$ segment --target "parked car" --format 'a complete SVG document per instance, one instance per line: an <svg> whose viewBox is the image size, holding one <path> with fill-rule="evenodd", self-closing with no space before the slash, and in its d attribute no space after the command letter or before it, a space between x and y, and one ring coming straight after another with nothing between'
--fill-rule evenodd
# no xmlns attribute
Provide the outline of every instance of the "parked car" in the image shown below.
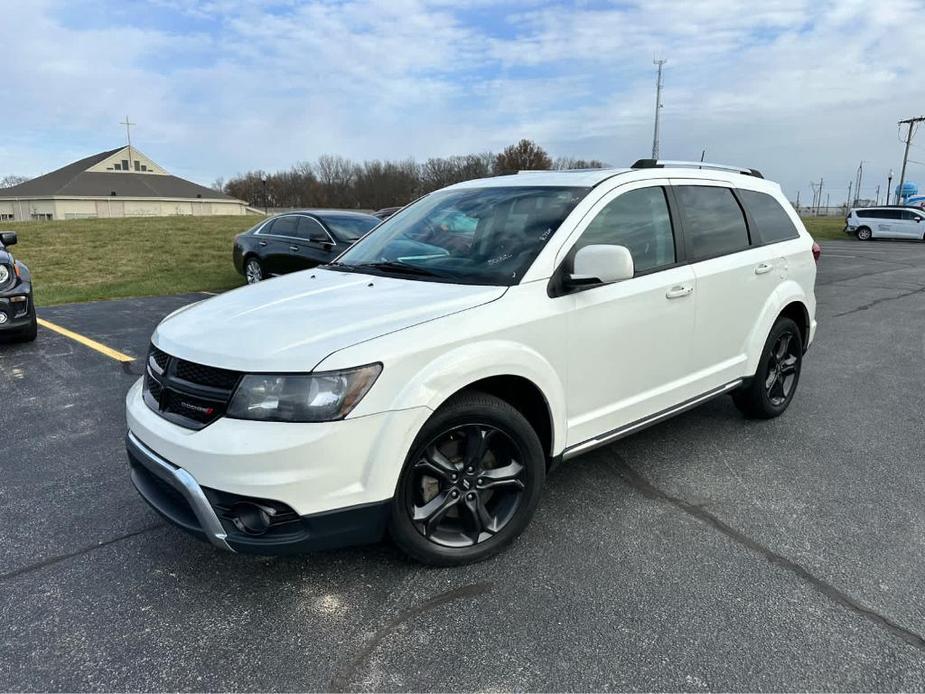
<svg viewBox="0 0 925 694"><path fill-rule="evenodd" d="M246 278L248 284L254 284L272 275L279 275L314 267L331 261L380 222L378 218L368 214L341 210L305 210L281 214L262 221L247 231L234 237L233 260L236 270Z"/></svg>
<svg viewBox="0 0 925 694"><path fill-rule="evenodd" d="M690 166L642 160L629 169L524 174L469 181L429 194L367 235L330 265L210 299L169 315L153 333L146 373L127 393L128 451L134 483L143 497L168 520L223 549L264 554L305 551L379 540L386 531L409 556L430 564L453 565L484 559L512 541L529 524L550 467L726 393L748 417L771 418L785 412L797 389L805 352L816 332L814 243L779 187L756 172L694 162Z"/></svg>
<svg viewBox="0 0 925 694"><path fill-rule="evenodd" d="M17 235L14 231L0 232L0 338L6 338L18 341L34 341L37 336L37 318L33 298L33 292L30 273L27 266L13 257L10 247L17 243Z"/></svg>
<svg viewBox="0 0 925 694"><path fill-rule="evenodd" d="M855 233L859 240L869 240L877 238L900 238L925 240L925 211L914 207L896 206L884 206L880 207L858 208L851 209L846 219L845 233Z"/></svg>
<svg viewBox="0 0 925 694"><path fill-rule="evenodd" d="M397 212L403 208L399 206L397 207L389 207L383 208L373 213L374 216L381 220L384 220L393 215Z"/></svg>

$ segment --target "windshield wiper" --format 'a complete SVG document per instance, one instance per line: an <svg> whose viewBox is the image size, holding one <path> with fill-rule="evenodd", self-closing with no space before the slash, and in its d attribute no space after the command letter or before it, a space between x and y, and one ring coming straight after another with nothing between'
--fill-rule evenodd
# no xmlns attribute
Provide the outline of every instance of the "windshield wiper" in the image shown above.
<svg viewBox="0 0 925 694"><path fill-rule="evenodd" d="M433 277L446 278L450 277L450 275L419 266L409 264L399 260L391 260L359 264L352 267L358 271L369 269L377 271L402 273L403 274Z"/></svg>

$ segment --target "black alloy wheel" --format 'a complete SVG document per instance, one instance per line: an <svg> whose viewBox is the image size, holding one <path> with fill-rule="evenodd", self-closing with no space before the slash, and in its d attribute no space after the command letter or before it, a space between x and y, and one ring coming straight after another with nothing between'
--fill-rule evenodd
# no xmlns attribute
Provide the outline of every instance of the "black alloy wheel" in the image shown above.
<svg viewBox="0 0 925 694"><path fill-rule="evenodd" d="M483 424L469 424L456 427L441 434L424 447L418 459L412 463L412 473L406 478L410 488L406 497L407 510L416 528L426 538L445 547L467 547L483 542L499 532L512 518L521 502L525 488L523 454L509 435L494 427Z"/></svg>
<svg viewBox="0 0 925 694"><path fill-rule="evenodd" d="M761 418L771 418L782 414L788 407L794 395L799 380L804 352L802 334L794 321L785 317L780 317L773 326L765 344L755 375L741 387L732 393L733 399L739 410L748 417Z"/></svg>
<svg viewBox="0 0 925 694"><path fill-rule="evenodd" d="M461 564L486 558L514 539L528 523L538 502L545 473L545 457L535 432L521 414L506 402L488 394L469 393L457 397L436 412L422 429L406 462L393 505L391 532L398 545L414 558L427 563L443 565Z"/></svg>
<svg viewBox="0 0 925 694"><path fill-rule="evenodd" d="M793 352L793 347L797 345L798 340L794 340L794 334L789 331L780 334L772 348L769 356L767 374L765 381L765 389L768 399L774 406L779 407L789 398L795 384L797 376L797 371L800 355Z"/></svg>
<svg viewBox="0 0 925 694"><path fill-rule="evenodd" d="M255 284L259 282L264 278L262 266L259 260L255 258L249 258L245 264L245 276L247 284Z"/></svg>

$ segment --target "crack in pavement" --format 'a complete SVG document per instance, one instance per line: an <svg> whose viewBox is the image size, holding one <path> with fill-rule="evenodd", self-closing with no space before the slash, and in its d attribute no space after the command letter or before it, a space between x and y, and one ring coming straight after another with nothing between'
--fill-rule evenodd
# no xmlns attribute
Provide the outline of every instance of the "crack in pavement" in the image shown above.
<svg viewBox="0 0 925 694"><path fill-rule="evenodd" d="M164 523L157 523L126 534L79 549L69 553L50 557L39 562L16 569L0 575L0 581L5 581L61 562L69 559L84 555L94 550L105 547L159 528L167 527Z"/></svg>
<svg viewBox="0 0 925 694"><path fill-rule="evenodd" d="M466 585L447 591L430 598L419 605L398 613L390 619L372 635L368 643L333 676L328 687L329 691L347 691L354 675L384 639L400 625L448 603L458 600L477 597L487 593L492 589L492 584L487 582Z"/></svg>
<svg viewBox="0 0 925 694"><path fill-rule="evenodd" d="M925 638L865 605L813 574L800 564L777 553L730 526L702 507L688 502L661 490L633 469L619 456L613 455L620 464L616 474L629 486L648 498L670 504L684 513L700 521L746 548L761 555L770 563L792 573L809 585L814 590L833 602L866 619L889 633L921 651L925 651Z"/></svg>
<svg viewBox="0 0 925 694"><path fill-rule="evenodd" d="M900 299L918 294L925 293L925 287L920 287L920 288L903 293L895 296L876 299L867 304L855 308L850 310L835 314L831 317L840 317L853 314L862 311L867 310L879 304Z"/></svg>

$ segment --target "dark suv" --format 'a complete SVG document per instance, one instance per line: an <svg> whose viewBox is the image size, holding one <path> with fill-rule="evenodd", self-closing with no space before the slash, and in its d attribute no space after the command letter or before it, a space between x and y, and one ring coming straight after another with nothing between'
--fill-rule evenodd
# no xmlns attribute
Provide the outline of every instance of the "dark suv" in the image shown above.
<svg viewBox="0 0 925 694"><path fill-rule="evenodd" d="M34 341L37 335L37 319L34 305L30 271L26 266L14 258L8 248L17 242L16 232L0 232L0 339L9 338L18 341Z"/></svg>

